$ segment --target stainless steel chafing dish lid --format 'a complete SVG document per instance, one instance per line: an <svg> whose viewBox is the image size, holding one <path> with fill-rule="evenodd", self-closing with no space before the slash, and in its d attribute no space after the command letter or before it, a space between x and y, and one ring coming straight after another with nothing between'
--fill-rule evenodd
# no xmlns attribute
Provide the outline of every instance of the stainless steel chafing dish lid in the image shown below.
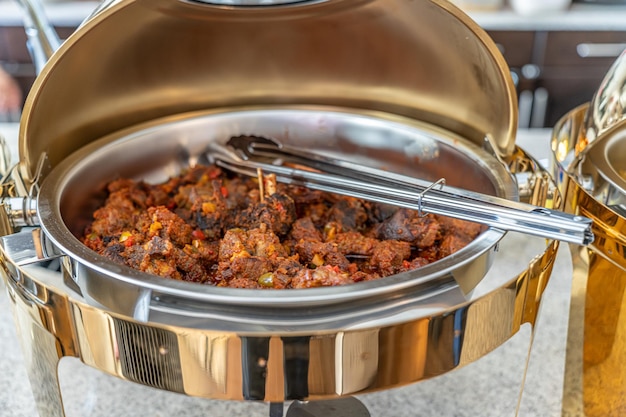
<svg viewBox="0 0 626 417"><path fill-rule="evenodd" d="M579 184L597 200L621 214L626 216L626 121L622 121L615 124L592 143L581 156L580 163L576 170L576 174Z"/></svg>
<svg viewBox="0 0 626 417"><path fill-rule="evenodd" d="M216 4L204 1L166 0L121 0L109 2L83 24L52 56L43 68L26 101L20 132L20 157L23 177L32 179L38 157L47 154L47 170L80 147L110 133L160 117L192 111L243 105L290 104L330 105L398 114L442 127L482 145L485 136L491 137L498 154L505 155L513 152L517 115L515 92L507 65L493 42L468 16L446 1L364 0L306 1L258 7Z"/></svg>
<svg viewBox="0 0 626 417"><path fill-rule="evenodd" d="M574 178L580 187L592 196L595 200L622 215L626 214L626 61L626 50L615 61L603 79L600 86L589 103L572 110L555 127L553 146L556 160L565 171Z"/></svg>
<svg viewBox="0 0 626 417"><path fill-rule="evenodd" d="M584 121L579 133L579 140L581 143L578 147L578 151L582 151L585 146L599 138L614 125L625 119L626 99L626 94L624 94L626 86L626 49L616 60L609 69L605 75L598 89L594 95L585 114Z"/></svg>

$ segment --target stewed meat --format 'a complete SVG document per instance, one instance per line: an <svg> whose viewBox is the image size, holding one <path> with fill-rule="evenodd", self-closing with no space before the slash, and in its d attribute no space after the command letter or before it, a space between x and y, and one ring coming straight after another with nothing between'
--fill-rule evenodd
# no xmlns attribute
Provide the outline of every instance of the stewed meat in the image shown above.
<svg viewBox="0 0 626 417"><path fill-rule="evenodd" d="M301 288L342 285L381 278L415 269L454 253L472 241L484 228L480 225L434 215L422 215L414 211L290 185L278 184L271 178L247 178L223 171L219 167L198 165L161 184L154 185L128 179L117 179L108 185L108 197L104 205L94 212L92 223L86 228L82 240L88 247L115 262L162 277L227 287L268 289Z"/></svg>

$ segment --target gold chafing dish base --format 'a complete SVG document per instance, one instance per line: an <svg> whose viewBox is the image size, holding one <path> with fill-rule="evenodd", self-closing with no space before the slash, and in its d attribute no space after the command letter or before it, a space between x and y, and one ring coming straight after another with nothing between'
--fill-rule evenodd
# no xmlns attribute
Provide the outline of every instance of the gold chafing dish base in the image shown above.
<svg viewBox="0 0 626 417"><path fill-rule="evenodd" d="M623 313L626 306L626 264L624 260L624 242L623 232L626 228L626 219L592 195L593 191L580 181L582 172L578 163L584 156L588 143L582 131L589 105L583 105L567 113L553 129L552 146L554 161L554 177L560 190L564 196L564 211L586 216L594 220L593 232L597 239L588 247L570 246L573 264L572 294L569 319L563 401L563 416L600 417L623 416L626 412L626 399L624 392L626 385L626 368L622 365L626 359L626 317ZM602 134L611 135L610 130ZM596 140L603 140L600 135Z"/></svg>

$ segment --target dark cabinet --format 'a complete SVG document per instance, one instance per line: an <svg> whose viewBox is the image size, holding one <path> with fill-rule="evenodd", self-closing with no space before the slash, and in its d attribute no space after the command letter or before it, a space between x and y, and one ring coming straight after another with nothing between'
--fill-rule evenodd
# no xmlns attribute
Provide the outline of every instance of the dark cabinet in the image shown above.
<svg viewBox="0 0 626 417"><path fill-rule="evenodd" d="M602 79L621 51L626 48L626 32L618 31L536 31L514 30L492 30L488 32L498 46L510 67L517 87L520 113L520 127L551 127L566 113L573 108L590 100L599 86ZM26 96L35 78L35 71L26 46L26 35L23 27L19 26L0 27L0 65L17 79ZM75 29L71 27L56 27L61 39L67 38Z"/></svg>
<svg viewBox="0 0 626 417"><path fill-rule="evenodd" d="M29 91L36 76L35 69L28 51L26 34L24 28L20 26L0 26L0 66L15 78L18 82L25 96ZM66 39L75 29L71 27L56 27L57 32L62 39Z"/></svg>
<svg viewBox="0 0 626 417"><path fill-rule="evenodd" d="M533 57L535 32L531 31L493 31L489 33L503 55L509 65L513 67L519 68L528 63L533 61Z"/></svg>
<svg viewBox="0 0 626 417"><path fill-rule="evenodd" d="M488 31L503 54L510 67L517 85L520 113L520 127L551 127L568 111L579 105L590 101L613 62L626 47L626 32L618 31L498 31Z"/></svg>

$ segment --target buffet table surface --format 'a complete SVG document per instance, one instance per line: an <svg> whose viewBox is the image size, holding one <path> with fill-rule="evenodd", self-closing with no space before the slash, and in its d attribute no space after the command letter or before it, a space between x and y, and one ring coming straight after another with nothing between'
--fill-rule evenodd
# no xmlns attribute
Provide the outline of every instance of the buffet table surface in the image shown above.
<svg viewBox="0 0 626 417"><path fill-rule="evenodd" d="M529 357L528 370L518 415L524 417L561 417L565 351L572 270L567 245L561 245L552 277L545 292L529 356L528 352L532 331L527 324L509 341L481 359L462 368L425 382L359 397L368 407L372 416L384 416L493 417L514 416L526 360ZM188 417L203 416L268 416L267 404L206 400L152 389L112 377L90 368L73 358L63 358L59 372L67 417L137 416L145 415L145 407L150 407L150 416L184 415ZM37 417L37 412L33 400L4 282L0 279L0 385L0 417ZM549 130L521 131L518 136L518 145L545 162L548 156ZM4 135L15 153L18 124L0 124L0 134Z"/></svg>

